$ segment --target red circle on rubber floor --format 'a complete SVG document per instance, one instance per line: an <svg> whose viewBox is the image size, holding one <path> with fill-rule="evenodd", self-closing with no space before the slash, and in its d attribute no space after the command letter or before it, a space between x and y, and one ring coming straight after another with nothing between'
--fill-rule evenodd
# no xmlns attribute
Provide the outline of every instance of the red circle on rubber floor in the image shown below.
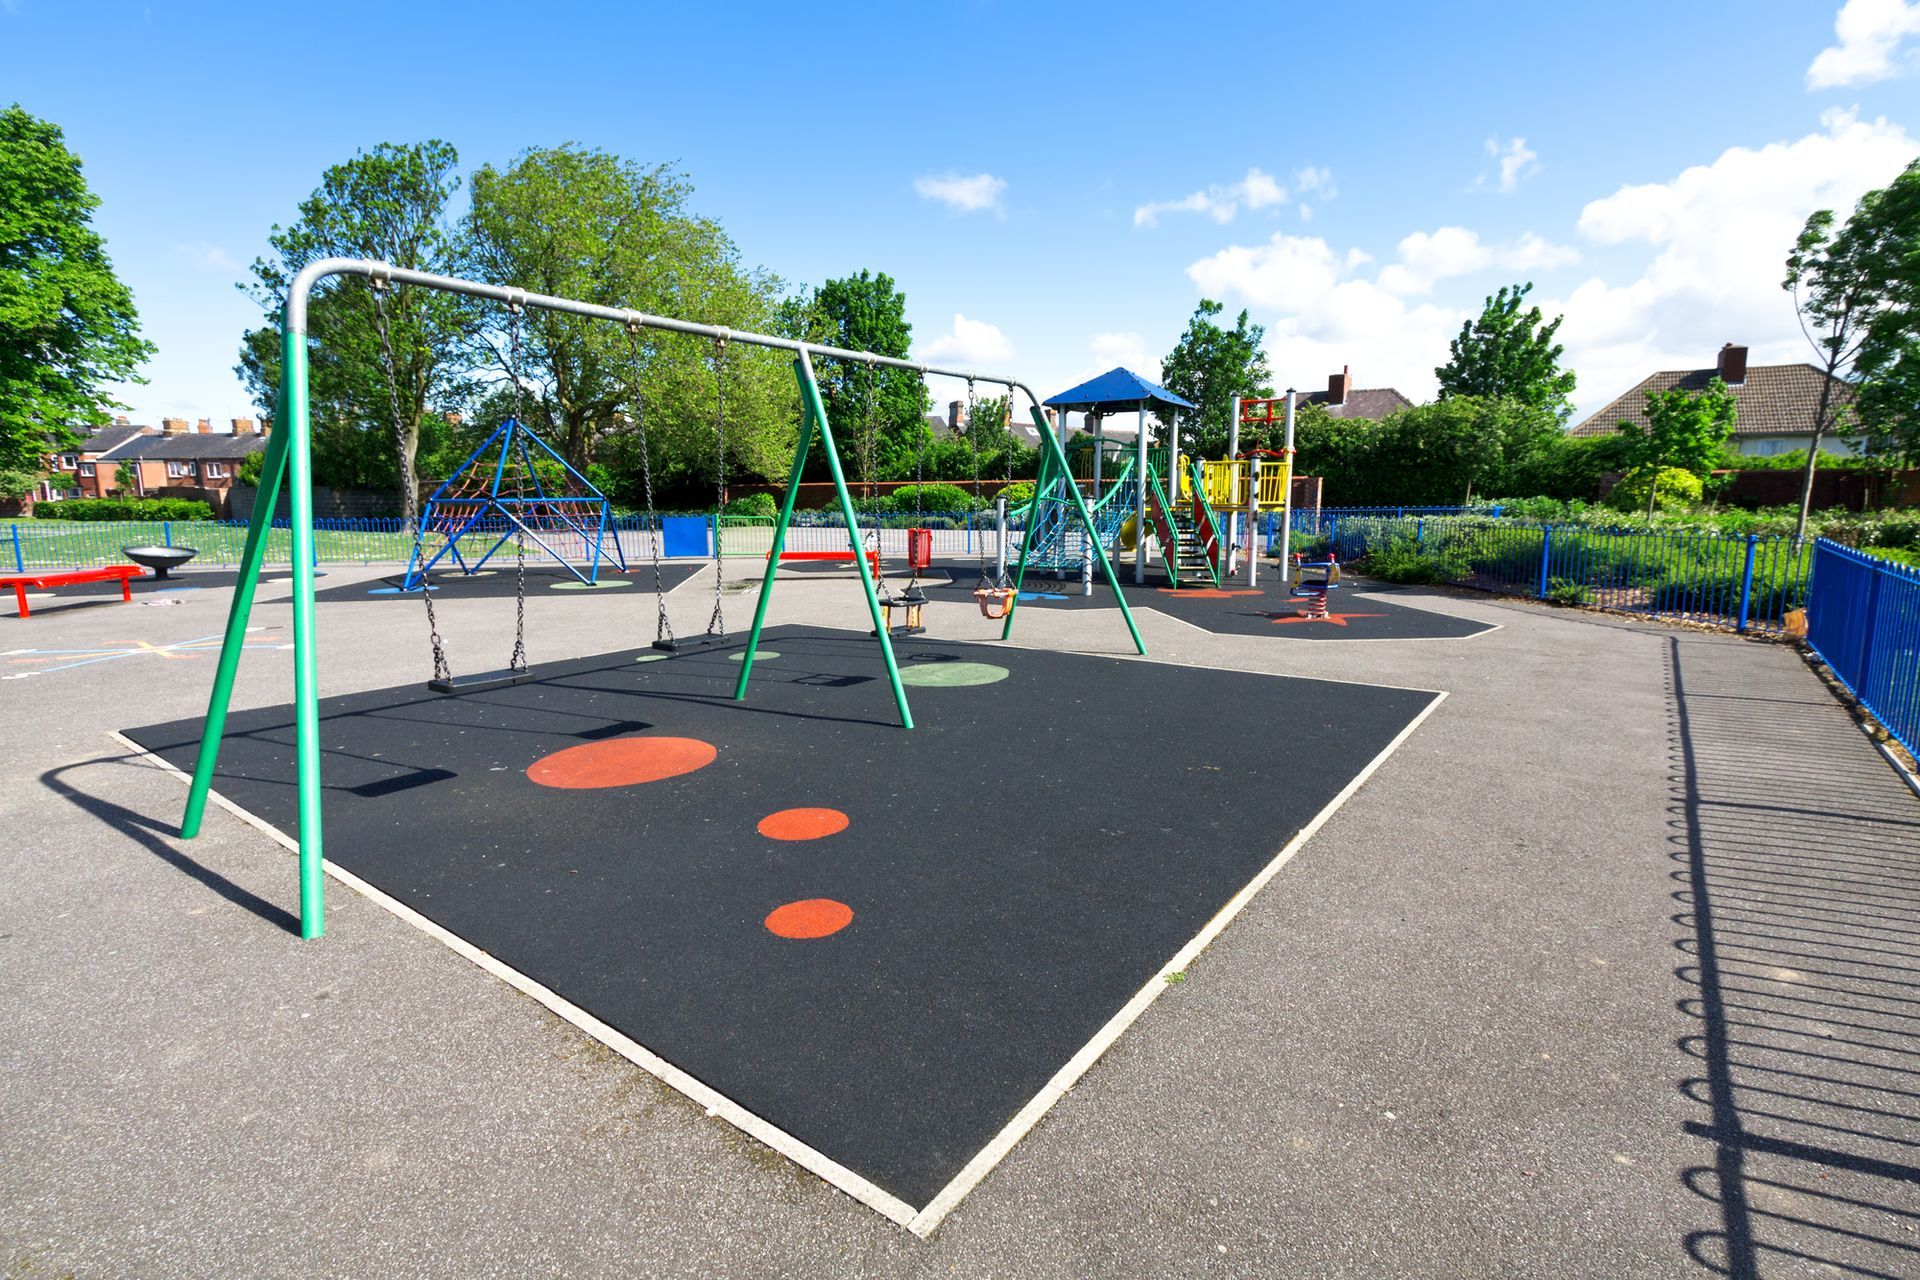
<svg viewBox="0 0 1920 1280"><path fill-rule="evenodd" d="M783 938L802 940L826 937L846 927L854 917L852 909L845 904L831 899L820 898L791 902L776 909L765 918L765 928Z"/></svg>
<svg viewBox="0 0 1920 1280"><path fill-rule="evenodd" d="M526 770L530 780L540 785L565 789L592 789L642 784L687 774L713 763L717 748L701 740L676 737L627 737L583 744L560 750L537 761Z"/></svg>
<svg viewBox="0 0 1920 1280"><path fill-rule="evenodd" d="M770 838L787 841L801 841L821 838L835 834L847 828L850 820L845 813L835 809L802 807L786 809L769 814L757 824L758 833Z"/></svg>

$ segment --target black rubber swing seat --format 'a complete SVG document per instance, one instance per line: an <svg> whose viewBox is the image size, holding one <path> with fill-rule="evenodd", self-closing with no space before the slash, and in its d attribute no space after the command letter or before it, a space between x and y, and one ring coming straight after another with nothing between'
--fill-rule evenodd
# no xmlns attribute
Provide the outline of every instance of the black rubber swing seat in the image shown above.
<svg viewBox="0 0 1920 1280"><path fill-rule="evenodd" d="M435 692L449 694L483 691L525 682L533 678L531 670L508 668L495 671L432 679L428 683L428 688Z"/></svg>
<svg viewBox="0 0 1920 1280"><path fill-rule="evenodd" d="M702 636L684 639L658 640L652 643L651 648L673 654L699 652L728 646L734 641L729 636L708 634Z"/></svg>

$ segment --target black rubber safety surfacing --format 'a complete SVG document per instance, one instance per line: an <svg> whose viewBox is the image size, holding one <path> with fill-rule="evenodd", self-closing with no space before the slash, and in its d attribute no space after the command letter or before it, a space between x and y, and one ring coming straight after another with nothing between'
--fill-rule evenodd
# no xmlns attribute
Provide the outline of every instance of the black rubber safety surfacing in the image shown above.
<svg viewBox="0 0 1920 1280"><path fill-rule="evenodd" d="M652 565L642 562L623 573L611 563L603 563L598 576L599 582L626 584L588 588L570 573L549 561L538 565L530 555L526 571L526 590L531 593L551 591L628 596L652 594L654 583ZM512 599L515 594L515 569L511 555L495 555L476 576L446 569L444 560L430 575L436 599ZM379 578L325 586L315 591L317 603L418 599L418 592L399 592L405 576L403 569ZM711 573L711 560L664 562L661 567L661 585L668 592L703 571Z"/></svg>
<svg viewBox="0 0 1920 1280"><path fill-rule="evenodd" d="M740 648L667 658L642 650L536 667L534 682L472 695L425 694L417 685L325 699L321 707L326 855L335 862L603 1020L768 1122L917 1208L926 1205L1149 980L1438 697L1426 692L917 638L896 644L919 728L900 729L874 641L854 633L785 626L764 633L747 703L731 701ZM283 708L232 713L216 788L285 833L297 824L291 711ZM528 769L563 748L664 735L711 745L712 764L662 781L587 790L538 785ZM777 907L814 898L846 904L853 920L830 937L777 937L764 922ZM817 840L777 840L758 831L762 817L799 806L839 809L847 827ZM190 770L198 719L128 731L139 744Z"/></svg>

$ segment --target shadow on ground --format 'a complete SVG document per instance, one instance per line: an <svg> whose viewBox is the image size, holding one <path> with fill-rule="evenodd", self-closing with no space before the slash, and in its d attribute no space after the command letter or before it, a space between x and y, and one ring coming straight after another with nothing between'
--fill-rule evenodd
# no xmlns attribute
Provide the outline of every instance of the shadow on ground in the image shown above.
<svg viewBox="0 0 1920 1280"><path fill-rule="evenodd" d="M1685 640L1668 640L1672 725L1672 847L1682 980L1696 989L1681 1005L1698 1026L1678 1046L1697 1063L1680 1088L1699 1109L1685 1130L1712 1143L1712 1162L1684 1170L1685 1185L1716 1207L1719 1226L1686 1237L1687 1253L1710 1272L1730 1276L1828 1274L1893 1278L1920 1275L1920 968L1920 815L1910 797L1859 742L1851 719L1798 671L1763 680L1744 678L1754 669L1691 658Z"/></svg>

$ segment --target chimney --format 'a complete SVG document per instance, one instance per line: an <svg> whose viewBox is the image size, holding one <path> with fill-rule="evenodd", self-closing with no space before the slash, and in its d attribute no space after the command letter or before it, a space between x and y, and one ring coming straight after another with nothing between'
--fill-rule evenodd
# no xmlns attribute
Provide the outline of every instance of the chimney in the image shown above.
<svg viewBox="0 0 1920 1280"><path fill-rule="evenodd" d="M210 419L202 418L197 421L197 433L203 435L211 433Z"/></svg>
<svg viewBox="0 0 1920 1280"><path fill-rule="evenodd" d="M231 420L231 431L234 436L249 436L255 433L255 425L253 420L248 418L236 418Z"/></svg>
<svg viewBox="0 0 1920 1280"><path fill-rule="evenodd" d="M167 436L176 436L188 433L189 425L184 418L162 418L162 433Z"/></svg>
<svg viewBox="0 0 1920 1280"><path fill-rule="evenodd" d="M115 425L120 426L125 426L130 425L128 417L124 415L117 415L115 419Z"/></svg>
<svg viewBox="0 0 1920 1280"><path fill-rule="evenodd" d="M1336 406L1342 405L1346 402L1350 387L1350 366L1344 366L1340 373L1330 375L1328 381L1327 404Z"/></svg>
<svg viewBox="0 0 1920 1280"><path fill-rule="evenodd" d="M1718 376L1730 387L1742 386L1746 381L1748 352L1747 346L1737 346L1729 342L1719 351L1716 364Z"/></svg>
<svg viewBox="0 0 1920 1280"><path fill-rule="evenodd" d="M964 420L964 406L963 401L957 399L950 401L948 408L948 425L951 432L957 434L963 431L967 425Z"/></svg>

